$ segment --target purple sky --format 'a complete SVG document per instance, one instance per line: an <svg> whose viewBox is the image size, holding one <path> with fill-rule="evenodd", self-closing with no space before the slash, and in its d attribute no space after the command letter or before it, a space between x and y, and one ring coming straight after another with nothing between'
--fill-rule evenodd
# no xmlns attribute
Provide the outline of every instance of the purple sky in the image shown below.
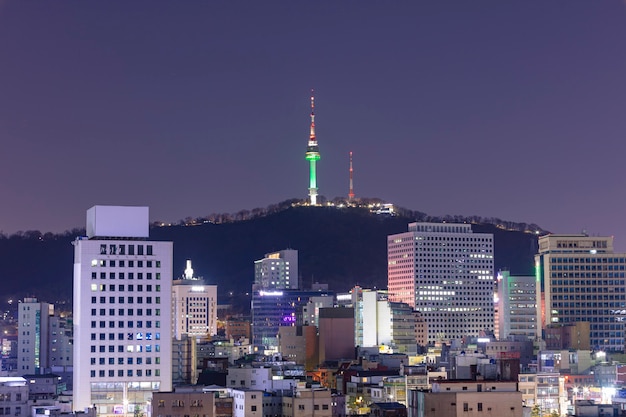
<svg viewBox="0 0 626 417"><path fill-rule="evenodd" d="M309 89L315 87L317 134L322 158L318 165L320 194L331 198L348 193L348 151L354 151L356 196L378 197L425 213L494 216L514 221L533 222L555 232L615 235L617 248L626 250L625 192L626 84L626 6L618 1L419 2L337 1L304 2L282 1L45 1L0 0L0 229L8 234L20 230L60 231L84 225L85 210L95 204L150 205L152 219L165 221L258 207L307 194L307 164L304 159L309 127Z"/></svg>

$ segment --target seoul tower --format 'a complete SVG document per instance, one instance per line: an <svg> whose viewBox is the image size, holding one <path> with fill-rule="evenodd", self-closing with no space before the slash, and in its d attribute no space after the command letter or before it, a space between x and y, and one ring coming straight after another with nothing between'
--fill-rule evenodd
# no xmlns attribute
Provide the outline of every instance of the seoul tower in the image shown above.
<svg viewBox="0 0 626 417"><path fill-rule="evenodd" d="M314 109L314 93L311 89L311 116L310 135L305 158L309 163L310 167L309 190L310 205L317 205L317 190L318 192L316 174L316 163L320 158L319 148L317 142L315 134Z"/></svg>

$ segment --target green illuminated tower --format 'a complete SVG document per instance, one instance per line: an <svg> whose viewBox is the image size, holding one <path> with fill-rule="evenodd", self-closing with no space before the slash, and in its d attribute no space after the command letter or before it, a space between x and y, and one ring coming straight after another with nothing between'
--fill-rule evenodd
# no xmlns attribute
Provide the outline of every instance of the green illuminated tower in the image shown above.
<svg viewBox="0 0 626 417"><path fill-rule="evenodd" d="M315 134L314 109L314 100L313 89L311 92L311 114L310 137L308 143L305 159L309 162L310 167L309 190L310 205L317 205L317 192L316 163L320 158L319 148L317 142Z"/></svg>

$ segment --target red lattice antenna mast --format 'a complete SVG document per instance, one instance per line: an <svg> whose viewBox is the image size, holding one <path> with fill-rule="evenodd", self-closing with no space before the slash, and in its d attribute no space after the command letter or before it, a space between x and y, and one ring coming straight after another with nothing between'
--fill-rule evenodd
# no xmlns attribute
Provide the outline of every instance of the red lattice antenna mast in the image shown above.
<svg viewBox="0 0 626 417"><path fill-rule="evenodd" d="M348 193L349 200L351 200L355 197L353 185L353 159L352 161L353 154L351 150L349 153L349 195Z"/></svg>

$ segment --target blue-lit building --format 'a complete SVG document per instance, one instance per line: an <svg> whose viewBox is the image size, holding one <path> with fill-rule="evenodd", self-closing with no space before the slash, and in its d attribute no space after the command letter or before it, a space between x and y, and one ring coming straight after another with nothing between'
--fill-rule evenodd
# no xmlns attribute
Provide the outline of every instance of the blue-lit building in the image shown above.
<svg viewBox="0 0 626 417"><path fill-rule="evenodd" d="M278 329L282 326L294 326L298 324L303 324L298 322L302 318L301 310L309 301L313 297L329 297L334 298L334 292L326 290L283 290L267 289L265 290L254 290L252 297L251 309L252 321L252 331L253 345L260 352L270 353L278 351Z"/></svg>

